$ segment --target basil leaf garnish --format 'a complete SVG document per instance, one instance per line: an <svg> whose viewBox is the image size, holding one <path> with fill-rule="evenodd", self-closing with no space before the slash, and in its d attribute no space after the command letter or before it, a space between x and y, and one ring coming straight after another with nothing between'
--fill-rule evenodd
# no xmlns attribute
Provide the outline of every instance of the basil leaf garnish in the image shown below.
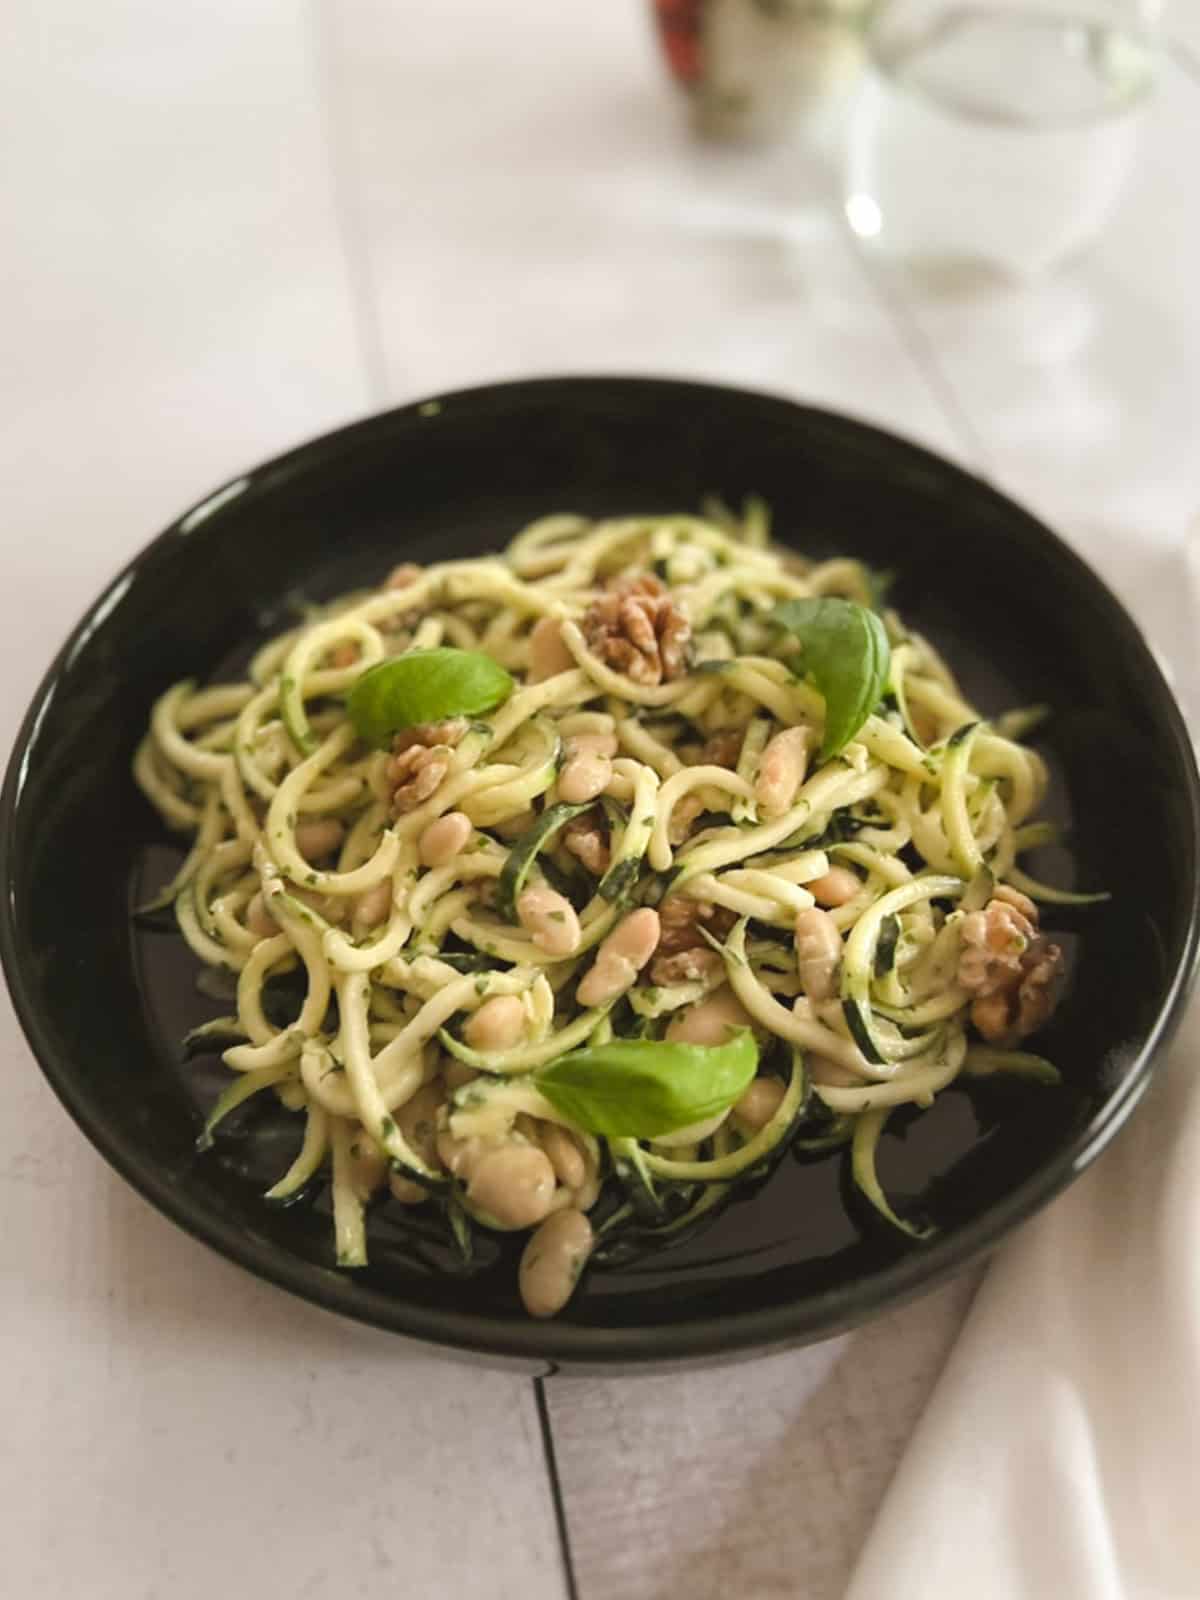
<svg viewBox="0 0 1200 1600"><path fill-rule="evenodd" d="M400 729L459 716L478 716L495 708L508 698L515 684L509 673L486 654L447 647L412 652L373 665L355 681L347 697L347 711L361 739L374 746L383 748Z"/></svg>
<svg viewBox="0 0 1200 1600"><path fill-rule="evenodd" d="M837 754L857 733L882 696L890 665L890 648L883 623L873 610L837 597L786 600L773 611L771 620L794 635L802 647L804 668L825 700L825 728L820 753L822 760Z"/></svg>
<svg viewBox="0 0 1200 1600"><path fill-rule="evenodd" d="M575 1051L558 1058L536 1073L533 1081L549 1101L578 1126L598 1136L652 1139L724 1112L740 1097L755 1076L759 1051L751 1033L742 1029L723 1045L705 1046L647 1040L620 1040Z"/></svg>

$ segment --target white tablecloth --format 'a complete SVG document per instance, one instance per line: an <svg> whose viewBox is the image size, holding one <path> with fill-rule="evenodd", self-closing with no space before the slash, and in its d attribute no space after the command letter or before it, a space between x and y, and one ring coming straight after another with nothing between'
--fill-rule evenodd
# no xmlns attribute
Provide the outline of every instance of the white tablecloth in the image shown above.
<svg viewBox="0 0 1200 1600"><path fill-rule="evenodd" d="M214 0L202 7L14 0L0 64L5 243L0 375L2 738L6 742L63 633L106 578L181 507L252 461L371 408L469 382L564 370L667 372L758 385L862 414L973 464L1055 522L1114 580L1181 672L1194 669L1180 551L1200 497L1197 212L1185 202L1200 131L1200 89L1182 68L1167 75L1140 172L1111 238L1067 279L1093 326L1081 348L1049 368L974 342L858 257L841 228L820 157L801 147L764 158L697 147L663 81L640 4L412 0ZM648 1380L530 1381L451 1365L315 1311L245 1277L155 1216L110 1174L55 1105L6 1007L0 1013L6 1113L0 1121L0 1504L5 1505L5 1595L200 1600L214 1591L325 1596L413 1594L594 1600L842 1595L883 1495L969 1305L973 1275L844 1339L727 1371ZM854 1598L923 1593L1075 1596L1195 1594L1196 1552L1181 1496L1195 1433L1195 1186L1189 1183L1188 1055L1097 1170L1000 1256L860 1567Z"/></svg>

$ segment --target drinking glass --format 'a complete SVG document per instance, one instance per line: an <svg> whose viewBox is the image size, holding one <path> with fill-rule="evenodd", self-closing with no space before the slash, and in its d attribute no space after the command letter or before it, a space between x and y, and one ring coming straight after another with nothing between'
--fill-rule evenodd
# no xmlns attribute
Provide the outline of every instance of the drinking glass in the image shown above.
<svg viewBox="0 0 1200 1600"><path fill-rule="evenodd" d="M1079 253L1096 238L1113 212L1130 171L1155 78L1159 0L884 0L865 28L866 67L848 123L843 200L848 223L865 243L938 285L1017 284L1039 278Z"/></svg>

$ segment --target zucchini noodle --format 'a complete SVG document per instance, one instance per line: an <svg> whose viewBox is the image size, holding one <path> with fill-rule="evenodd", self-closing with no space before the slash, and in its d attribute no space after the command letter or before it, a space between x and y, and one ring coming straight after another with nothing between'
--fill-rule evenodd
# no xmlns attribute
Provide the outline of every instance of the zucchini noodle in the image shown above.
<svg viewBox="0 0 1200 1600"><path fill-rule="evenodd" d="M132 774L168 830L190 837L187 854L144 912L172 907L182 937L203 965L236 973L236 1013L193 1031L188 1049L220 1049L233 1077L211 1110L199 1138L219 1142L221 1120L257 1096L272 1096L299 1120L291 1164L266 1194L289 1204L318 1184L329 1183L338 1266L365 1266L369 1253L369 1204L377 1199L441 1216L448 1243L468 1257L476 1230L596 1241L596 1261L627 1260L706 1224L790 1146L799 1159L845 1159L862 1197L901 1240L924 1238L934 1223L903 1216L884 1194L877 1163L887 1119L906 1107L911 1115L959 1080L1004 1074L1042 1084L1057 1080L1043 1058L1012 1048L1047 1019L1060 963L1033 904L1084 904L1097 897L1042 886L1018 864L1024 852L1058 839L1038 814L1048 783L1044 761L1018 735L1035 725L1045 708L1020 708L988 719L970 704L938 652L890 610L882 614L893 652L883 697L828 759L814 754L822 746L826 701L805 671L802 643L771 618L780 602L836 597L869 607L878 590L870 571L850 558L811 565L771 547L765 507L751 500L742 517L714 501L705 517L548 515L516 534L503 557L400 568L382 585L309 610L306 620L258 648L245 683L178 682L152 708ZM750 1028L760 1074L732 1106L656 1139L601 1138L543 1095L537 1073L570 1052L612 1040L721 1042L724 1029ZM481 652L512 675L513 691L494 711L401 729L390 752L362 742L345 697L366 669L424 649ZM575 1278L560 1272L565 1289L545 1290L546 1274L563 1265L550 1243L523 1257L521 1289L535 1314L559 1309ZM659 942L605 990L608 940L636 914Z"/></svg>

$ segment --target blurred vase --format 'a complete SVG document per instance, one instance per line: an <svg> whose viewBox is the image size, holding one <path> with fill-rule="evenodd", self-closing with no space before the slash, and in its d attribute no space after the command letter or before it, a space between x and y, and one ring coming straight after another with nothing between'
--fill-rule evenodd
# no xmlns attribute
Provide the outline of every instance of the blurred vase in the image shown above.
<svg viewBox="0 0 1200 1600"><path fill-rule="evenodd" d="M844 93L861 66L861 28L875 0L652 0L669 70L690 96L694 126L701 134L718 139L766 141L789 133L810 113Z"/></svg>

